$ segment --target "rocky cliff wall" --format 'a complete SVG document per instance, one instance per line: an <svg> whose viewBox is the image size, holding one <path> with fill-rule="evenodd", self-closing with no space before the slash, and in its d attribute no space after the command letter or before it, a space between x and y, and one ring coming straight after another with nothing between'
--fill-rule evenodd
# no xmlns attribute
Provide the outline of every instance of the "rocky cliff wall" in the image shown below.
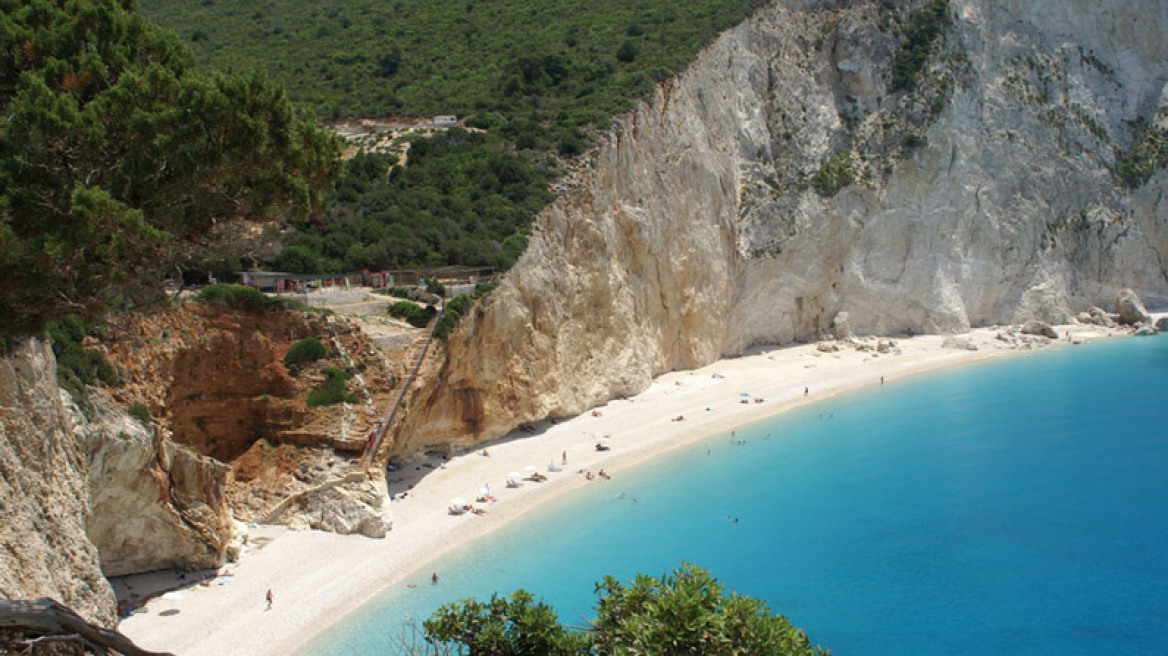
<svg viewBox="0 0 1168 656"><path fill-rule="evenodd" d="M467 444L503 434L521 422L574 414L614 396L641 391L657 373L705 364L757 344L812 339L845 310L857 333L946 332L1031 318L1067 322L1079 308L1112 305L1117 289L1131 287L1153 306L1168 303L1163 253L1168 252L1164 169L1129 189L1113 173L1119 158L1137 147L1149 126L1166 119L1168 4L1155 0L1115 2L1023 0L950 0L947 25L913 86L894 90L897 54L918 1L894 12L879 2L824 2L781 0L720 37L689 69L619 120L592 153L576 186L540 215L527 252L498 287L462 324L401 424L391 450L405 453L433 443Z"/></svg>
<svg viewBox="0 0 1168 656"><path fill-rule="evenodd" d="M232 520L226 493L231 467L169 440L155 437L153 430L134 419L98 391L91 392L92 409L86 414L73 407L70 413L71 431L88 462L87 480L90 512L85 533L98 549L104 575L114 576L172 568L207 569L224 565L227 547L233 537Z"/></svg>
<svg viewBox="0 0 1168 656"><path fill-rule="evenodd" d="M0 516L0 594L9 599L51 597L70 607L85 618L112 627L115 620L115 601L112 589L102 574L98 552L86 535L89 501L86 458L73 438L55 376L55 361L47 342L32 338L15 346L5 357L0 357Z"/></svg>

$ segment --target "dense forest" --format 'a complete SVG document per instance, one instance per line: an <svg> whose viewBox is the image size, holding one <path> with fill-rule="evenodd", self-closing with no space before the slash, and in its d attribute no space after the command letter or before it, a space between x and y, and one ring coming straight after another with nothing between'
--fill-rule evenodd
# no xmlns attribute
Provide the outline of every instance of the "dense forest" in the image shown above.
<svg viewBox="0 0 1168 656"><path fill-rule="evenodd" d="M413 139L409 153L410 166L390 167L395 158L385 153L363 152L348 160L344 177L337 183L331 207L324 216L296 223L297 229L288 233L284 249L274 263L279 270L301 273L452 264L484 265L505 268L525 249L525 227L548 199L546 171L537 170L528 159L504 149L498 136L455 129L433 137Z"/></svg>
<svg viewBox="0 0 1168 656"><path fill-rule="evenodd" d="M406 116L457 115L471 131L411 138L408 166L394 166L394 156L369 152L350 161L330 201L330 210L287 231L282 255L262 264L294 273L449 264L509 266L522 251L533 217L548 200L547 185L560 171L557 163L583 153L591 130L605 127L613 115L625 110L654 83L679 71L720 31L742 20L765 0L597 0L591 1L470 0L460 3L354 0L231 2L224 0L141 0L142 12L177 31L206 67L248 73L259 69L286 87L290 99L324 119L346 116Z"/></svg>

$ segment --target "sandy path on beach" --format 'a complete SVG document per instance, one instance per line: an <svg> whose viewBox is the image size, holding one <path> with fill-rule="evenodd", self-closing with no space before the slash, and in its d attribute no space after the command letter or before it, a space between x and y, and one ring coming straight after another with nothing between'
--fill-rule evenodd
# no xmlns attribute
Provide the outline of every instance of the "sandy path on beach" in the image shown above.
<svg viewBox="0 0 1168 656"><path fill-rule="evenodd" d="M522 432L488 444L490 457L477 451L458 455L423 477L404 500L391 502L393 530L382 540L317 532L274 531L275 538L224 569L232 571L231 581L192 587L151 601L144 612L124 619L118 628L143 648L190 656L220 656L231 654L286 656L346 614L437 558L506 525L511 520L582 485L596 485L577 471L605 469L618 477L620 470L668 451L796 407L860 387L895 381L911 374L1017 352L995 338L996 329L986 327L966 336L979 347L977 351L945 349L940 336L922 336L896 340L900 353L879 355L846 347L837 353L820 353L814 344L756 350L744 357L724 360L694 371L663 374L644 393L597 408L601 416L590 413L552 425L534 436ZM472 502L485 482L499 500L486 515L451 516L446 510L450 499L458 496ZM566 451L569 464L543 483L524 482L521 488L505 488L506 474L534 464L546 473L549 461L558 463ZM1069 331L1075 340L1105 337L1110 332L1090 326L1059 326L1060 336ZM597 434L610 434L611 451L596 452ZM266 611L265 592L270 589L276 597L272 609ZM741 403L743 391L751 394L751 403Z"/></svg>

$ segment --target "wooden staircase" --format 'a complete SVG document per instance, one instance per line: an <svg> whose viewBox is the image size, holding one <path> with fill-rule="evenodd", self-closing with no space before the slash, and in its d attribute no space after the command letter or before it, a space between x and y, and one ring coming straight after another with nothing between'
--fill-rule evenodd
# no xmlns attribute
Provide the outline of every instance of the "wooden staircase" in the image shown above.
<svg viewBox="0 0 1168 656"><path fill-rule="evenodd" d="M408 364L407 375L399 385L388 410L375 434L373 442L367 449L360 462L360 467L363 471L369 467L392 423L403 399L416 377L433 341L436 328L444 313L445 305L444 300L438 312L431 320L423 337L416 338L407 351L405 359Z"/></svg>

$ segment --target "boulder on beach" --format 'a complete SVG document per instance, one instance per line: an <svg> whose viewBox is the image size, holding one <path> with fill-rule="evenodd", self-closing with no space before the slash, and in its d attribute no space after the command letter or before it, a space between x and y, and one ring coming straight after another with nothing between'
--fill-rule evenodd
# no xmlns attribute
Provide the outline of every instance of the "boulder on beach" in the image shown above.
<svg viewBox="0 0 1168 656"><path fill-rule="evenodd" d="M1031 320L1024 323L1019 331L1023 334L1042 336L1052 339L1057 339L1057 332L1048 324L1044 322L1036 320Z"/></svg>
<svg viewBox="0 0 1168 656"><path fill-rule="evenodd" d="M852 335L849 320L849 314L845 311L841 311L834 317L831 328L832 335L837 339L846 339Z"/></svg>
<svg viewBox="0 0 1168 656"><path fill-rule="evenodd" d="M1116 301L1116 305L1119 316L1119 322L1124 325L1133 325L1141 323L1148 324L1152 324L1152 319L1137 294L1129 288L1125 288L1118 293Z"/></svg>
<svg viewBox="0 0 1168 656"><path fill-rule="evenodd" d="M968 336L946 336L942 342L942 348L949 349L973 351L977 351L978 348Z"/></svg>
<svg viewBox="0 0 1168 656"><path fill-rule="evenodd" d="M1086 311L1079 314L1076 318L1080 323L1090 325L1095 325L1103 327L1114 327L1115 323L1109 315L1105 311L1100 308L1093 306Z"/></svg>

